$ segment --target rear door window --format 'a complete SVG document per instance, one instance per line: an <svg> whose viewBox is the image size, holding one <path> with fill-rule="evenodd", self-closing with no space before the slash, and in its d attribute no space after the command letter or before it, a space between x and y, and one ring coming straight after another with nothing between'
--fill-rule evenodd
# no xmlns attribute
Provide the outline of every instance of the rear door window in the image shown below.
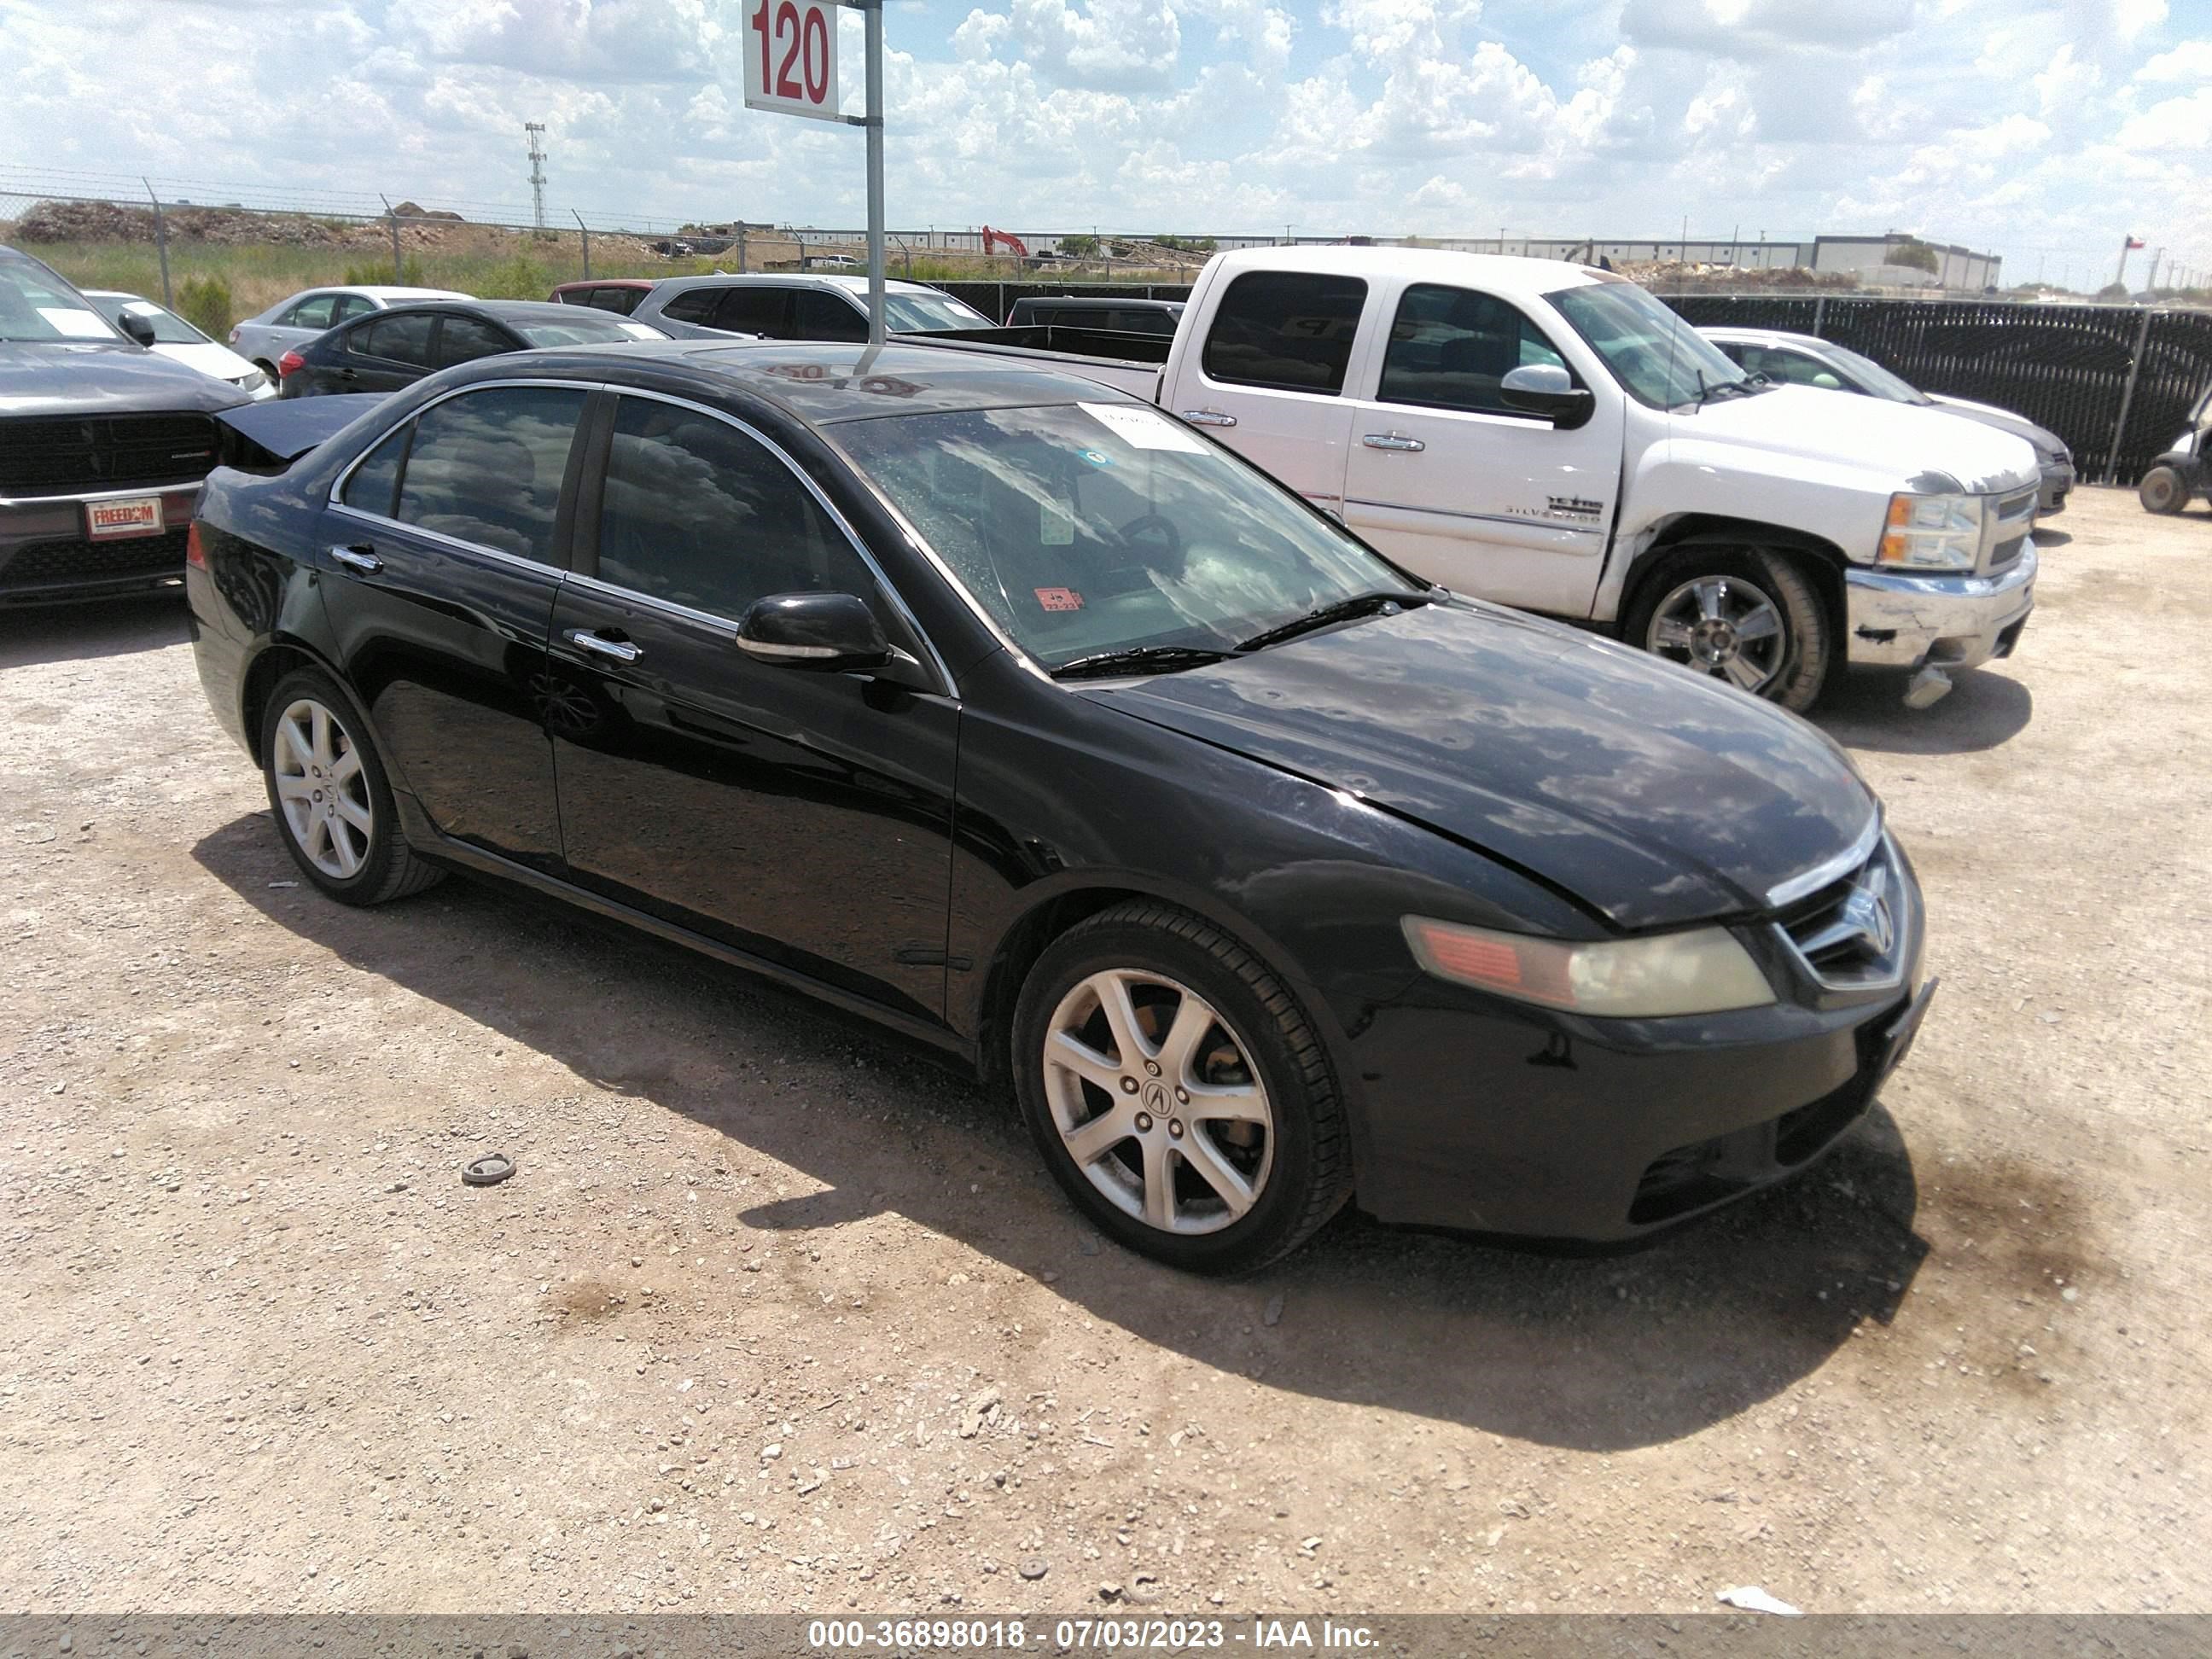
<svg viewBox="0 0 2212 1659"><path fill-rule="evenodd" d="M374 303L365 296L356 295L341 295L335 296L332 312L333 322L342 322L354 317L366 315L380 308Z"/></svg>
<svg viewBox="0 0 2212 1659"><path fill-rule="evenodd" d="M430 364L431 334L434 318L423 313L387 314L353 328L346 337L352 352L406 365L426 368Z"/></svg>
<svg viewBox="0 0 2212 1659"><path fill-rule="evenodd" d="M337 296L325 294L309 297L295 305L279 319L280 325L306 329L325 330L331 325L333 308Z"/></svg>
<svg viewBox="0 0 2212 1659"><path fill-rule="evenodd" d="M598 579L654 599L735 621L760 598L788 592L841 590L873 599L873 583L867 568L797 476L767 448L733 426L692 409L626 396L618 404L607 464L598 540Z"/></svg>
<svg viewBox="0 0 2212 1659"><path fill-rule="evenodd" d="M626 316L634 312L647 290L617 287L608 287L592 290L587 298L592 307Z"/></svg>
<svg viewBox="0 0 2212 1659"><path fill-rule="evenodd" d="M551 565L557 511L569 455L586 394L578 388L499 386L460 394L434 405L419 416L399 486L396 516L402 522L508 555Z"/></svg>
<svg viewBox="0 0 2212 1659"><path fill-rule="evenodd" d="M400 471L412 426L410 422L391 434L354 469L341 492L340 500L348 507L387 518L392 515Z"/></svg>
<svg viewBox="0 0 2212 1659"><path fill-rule="evenodd" d="M723 291L711 325L722 330L782 338L792 336L788 320L789 290L778 288L746 285L732 287Z"/></svg>
<svg viewBox="0 0 2212 1659"><path fill-rule="evenodd" d="M1203 372L1210 380L1223 382L1335 395L1342 389L1368 285L1358 278L1306 272L1249 272L1233 280L1218 305L1202 354Z"/></svg>
<svg viewBox="0 0 2212 1659"><path fill-rule="evenodd" d="M1537 365L1565 368L1566 364L1541 331L1514 306L1494 296L1472 290L1435 284L1417 284L1407 289L1399 306L1386 351L1377 396L1380 401L1533 419L1506 404L1499 389L1504 377L1515 368Z"/></svg>

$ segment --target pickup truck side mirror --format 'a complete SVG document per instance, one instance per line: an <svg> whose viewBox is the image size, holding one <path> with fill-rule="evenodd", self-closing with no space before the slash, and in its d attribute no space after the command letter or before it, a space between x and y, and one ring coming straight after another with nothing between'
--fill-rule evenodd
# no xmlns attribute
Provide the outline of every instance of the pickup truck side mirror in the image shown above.
<svg viewBox="0 0 2212 1659"><path fill-rule="evenodd" d="M155 343L155 330L149 319L125 309L118 316L118 325L124 333L141 346L150 349Z"/></svg>
<svg viewBox="0 0 2212 1659"><path fill-rule="evenodd" d="M894 661L894 653L878 619L860 598L848 592L797 592L766 596L749 606L739 621L736 643L749 654L768 665L825 672L868 671L884 668Z"/></svg>
<svg viewBox="0 0 2212 1659"><path fill-rule="evenodd" d="M1509 407L1549 417L1555 428L1573 428L1587 422L1594 410L1595 399L1589 389L1575 386L1568 370L1554 365L1534 363L1508 371L1500 382L1501 398Z"/></svg>

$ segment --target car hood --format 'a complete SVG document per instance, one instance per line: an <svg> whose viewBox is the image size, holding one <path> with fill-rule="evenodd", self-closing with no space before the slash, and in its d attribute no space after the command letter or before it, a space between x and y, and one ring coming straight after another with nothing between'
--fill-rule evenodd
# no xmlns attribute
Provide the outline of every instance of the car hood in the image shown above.
<svg viewBox="0 0 2212 1659"><path fill-rule="evenodd" d="M1940 489L1933 475L1946 477L1967 493L1996 494L2039 483L2040 467L2033 450L2018 436L1967 422L1938 409L1786 384L1756 395L1716 399L1698 410L1674 411L1676 435L1713 444L1735 444L1770 454L1778 453L1828 465L1840 459L1889 475L1895 489Z"/></svg>
<svg viewBox="0 0 2212 1659"><path fill-rule="evenodd" d="M1664 927L1765 908L1771 890L1846 853L1863 835L1880 809L1842 751L1808 723L1717 682L1593 635L1491 607L1458 600L1364 621L1200 670L1080 688L1094 702L1339 789L1522 868L1625 929Z"/></svg>
<svg viewBox="0 0 2212 1659"><path fill-rule="evenodd" d="M58 343L0 342L0 417L67 416L81 416L149 412L216 412L250 400L237 388L160 355L123 342L73 341Z"/></svg>
<svg viewBox="0 0 2212 1659"><path fill-rule="evenodd" d="M2057 453L2065 450L2064 442L2051 431L2018 414L1984 404L1944 396L1931 394L1932 404L1944 411L2021 437L2043 452Z"/></svg>

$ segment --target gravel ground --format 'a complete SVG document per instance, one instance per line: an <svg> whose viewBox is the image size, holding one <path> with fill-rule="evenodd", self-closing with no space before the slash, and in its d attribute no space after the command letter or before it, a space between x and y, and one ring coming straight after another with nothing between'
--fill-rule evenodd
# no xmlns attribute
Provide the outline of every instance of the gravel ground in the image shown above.
<svg viewBox="0 0 2212 1659"><path fill-rule="evenodd" d="M1884 682L1854 684L1823 717L1886 798L1927 885L1942 993L1914 1055L1870 1119L1808 1176L1628 1257L1548 1257L1341 1219L1290 1263L1249 1283L1195 1283L1119 1252L1077 1224L1030 1152L1011 1109L855 1026L674 948L463 880L370 914L329 904L295 883L251 771L206 714L173 602L0 617L0 1606L25 1610L1693 1610L1746 1583L1812 1610L2212 1609L2205 1463L2212 896L2212 521L2149 520L2128 493L2083 490L2047 538L2040 607L2019 655L1915 715ZM457 1167L494 1149L520 1162L509 1184L465 1189Z"/></svg>

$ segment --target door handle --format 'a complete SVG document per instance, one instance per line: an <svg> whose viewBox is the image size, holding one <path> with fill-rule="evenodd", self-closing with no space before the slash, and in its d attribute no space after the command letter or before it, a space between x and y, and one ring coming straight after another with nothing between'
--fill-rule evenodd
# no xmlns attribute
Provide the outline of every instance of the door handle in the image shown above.
<svg viewBox="0 0 2212 1659"><path fill-rule="evenodd" d="M1236 416L1214 410L1200 409L1179 411L1182 418L1194 425L1222 428L1234 428L1238 424Z"/></svg>
<svg viewBox="0 0 2212 1659"><path fill-rule="evenodd" d="M338 378L346 381L352 381L357 380L358 374L356 371L350 368L344 368L338 372Z"/></svg>
<svg viewBox="0 0 2212 1659"><path fill-rule="evenodd" d="M1362 440L1363 445L1374 449L1401 453L1421 453L1426 447L1422 441L1395 433L1365 434Z"/></svg>
<svg viewBox="0 0 2212 1659"><path fill-rule="evenodd" d="M568 631L565 637L570 643L586 652L623 663L635 662L642 654L641 647L629 641L608 639L599 634L580 629Z"/></svg>
<svg viewBox="0 0 2212 1659"><path fill-rule="evenodd" d="M383 569L383 562L367 544L331 546L328 550L331 557L340 564L362 574L374 574Z"/></svg>

